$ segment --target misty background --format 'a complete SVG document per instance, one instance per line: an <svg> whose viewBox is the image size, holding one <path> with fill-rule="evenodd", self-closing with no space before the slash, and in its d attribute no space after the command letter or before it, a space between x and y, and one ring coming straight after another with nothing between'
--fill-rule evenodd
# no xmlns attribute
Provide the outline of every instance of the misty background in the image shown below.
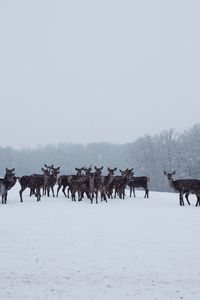
<svg viewBox="0 0 200 300"><path fill-rule="evenodd" d="M76 174L75 167L104 166L104 174L107 174L107 167L113 168L118 167L116 174L120 174L119 169L134 168L135 176L146 176L150 177L150 190L163 191L171 191L168 185L166 178L163 173L164 170L169 171L177 170L176 178L200 178L200 158L199 154L200 144L200 124L197 124L182 133L179 133L172 129L164 131L157 135L152 136L148 135L137 139L134 142L120 145L104 143L93 143L85 145L81 144L64 144L39 146L34 149L24 149L18 150L8 147L0 147L0 163L2 176L6 167L12 168L15 167L15 171L18 176L25 175L29 175L35 173L42 173L41 168L45 164L49 165L54 164L55 167L61 166L61 174Z"/></svg>

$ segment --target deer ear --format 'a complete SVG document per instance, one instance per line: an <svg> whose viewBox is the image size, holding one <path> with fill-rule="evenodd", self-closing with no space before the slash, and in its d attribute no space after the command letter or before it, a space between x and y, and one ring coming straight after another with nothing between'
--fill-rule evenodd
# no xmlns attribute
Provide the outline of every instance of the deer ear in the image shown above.
<svg viewBox="0 0 200 300"><path fill-rule="evenodd" d="M165 171L163 171L164 175L167 175L167 172Z"/></svg>
<svg viewBox="0 0 200 300"><path fill-rule="evenodd" d="M75 168L76 171L79 171L77 170L79 169Z"/></svg>
<svg viewBox="0 0 200 300"><path fill-rule="evenodd" d="M103 165L101 168L102 171L103 167Z"/></svg>
<svg viewBox="0 0 200 300"><path fill-rule="evenodd" d="M118 169L115 167L114 170L115 171Z"/></svg>
<svg viewBox="0 0 200 300"><path fill-rule="evenodd" d="M119 170L122 174L123 171L120 169Z"/></svg>
<svg viewBox="0 0 200 300"><path fill-rule="evenodd" d="M107 170L110 171L110 168L108 166Z"/></svg>
<svg viewBox="0 0 200 300"><path fill-rule="evenodd" d="M176 174L176 170L175 169L172 173L172 175L175 175Z"/></svg>
<svg viewBox="0 0 200 300"><path fill-rule="evenodd" d="M44 171L44 168L42 166L41 170Z"/></svg>

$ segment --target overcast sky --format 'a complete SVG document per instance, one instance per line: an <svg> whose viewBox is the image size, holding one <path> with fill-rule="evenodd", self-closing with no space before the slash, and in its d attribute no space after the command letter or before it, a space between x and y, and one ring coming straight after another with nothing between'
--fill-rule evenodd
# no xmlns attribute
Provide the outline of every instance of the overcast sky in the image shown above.
<svg viewBox="0 0 200 300"><path fill-rule="evenodd" d="M118 143L130 142L143 135L159 133L164 129L174 128L181 131L200 121L200 41L199 37L200 21L200 2L193 0L89 0L0 0L0 91L1 115L0 119L1 133L0 146L33 147L40 144L67 142L84 143L104 141Z"/></svg>

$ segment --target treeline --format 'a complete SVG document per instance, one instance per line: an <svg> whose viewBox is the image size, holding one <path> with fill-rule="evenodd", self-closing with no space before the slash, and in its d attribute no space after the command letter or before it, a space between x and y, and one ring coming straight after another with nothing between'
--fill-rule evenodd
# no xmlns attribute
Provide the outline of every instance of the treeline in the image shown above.
<svg viewBox="0 0 200 300"><path fill-rule="evenodd" d="M172 129L164 131L157 135L151 136L148 135L140 138L131 143L119 145L104 143L94 143L86 145L78 144L65 144L38 146L33 149L26 149L18 150L8 147L0 147L0 175L3 176L6 167L11 168L15 167L17 176L28 175L34 173L41 173L41 167L45 164L53 164L61 167L61 174L75 174L74 168L77 167L94 165L103 166L106 172L107 166L116 167L123 169L128 168L134 168L135 176L145 175L151 178L150 190L161 191L170 191L162 170L177 170L176 177L183 178L200 178L200 124L197 124L188 130L182 133L178 133Z"/></svg>

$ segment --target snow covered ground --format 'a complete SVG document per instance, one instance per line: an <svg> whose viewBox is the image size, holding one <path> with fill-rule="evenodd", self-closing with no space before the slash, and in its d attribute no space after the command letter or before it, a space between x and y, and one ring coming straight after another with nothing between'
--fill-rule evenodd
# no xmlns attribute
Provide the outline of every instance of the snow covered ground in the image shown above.
<svg viewBox="0 0 200 300"><path fill-rule="evenodd" d="M137 198L115 199L100 203L91 205L88 199L74 203L64 197L61 193L59 198L51 198L43 197L41 202L37 203L35 198L28 196L28 190L24 192L24 203L20 203L18 194L19 186L17 185L9 192L7 205L0 205L0 299L33 299L42 300L46 299L115 300L131 299L138 300L187 299L185 300L200 299L200 207L196 208L194 196L189 196L193 205L182 207L178 206L178 194L150 192L150 199L143 199L144 191L136 191Z"/></svg>

